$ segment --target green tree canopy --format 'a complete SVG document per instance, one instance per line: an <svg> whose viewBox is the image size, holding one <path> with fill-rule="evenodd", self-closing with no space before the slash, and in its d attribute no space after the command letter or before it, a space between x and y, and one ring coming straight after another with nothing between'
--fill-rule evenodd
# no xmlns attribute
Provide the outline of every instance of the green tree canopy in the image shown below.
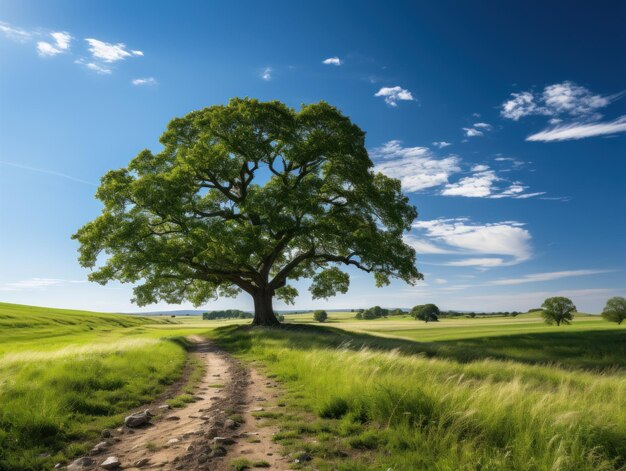
<svg viewBox="0 0 626 471"><path fill-rule="evenodd" d="M425 322L437 322L440 314L439 308L433 304L426 304L424 305L418 305L412 308L411 313L412 316L419 320L423 320Z"/></svg>
<svg viewBox="0 0 626 471"><path fill-rule="evenodd" d="M546 299L542 305L542 316L547 324L555 324L559 326L562 324L570 324L573 319L576 308L572 301L570 299L563 297L552 297Z"/></svg>
<svg viewBox="0 0 626 471"><path fill-rule="evenodd" d="M298 293L288 282L304 278L312 279L310 290L314 298L325 298L348 291L349 275L340 268L351 266L373 274L378 287L388 284L393 277L412 283L423 277L415 267L415 252L401 238L418 213L402 193L399 181L375 172L364 144L365 133L334 107L322 102L292 109L279 102L262 102L252 99L232 99L227 106L212 106L172 120L161 138L162 150L155 154L147 149L139 153L126 168L110 171L103 178L95 196L105 205L100 216L85 225L72 237L80 242L79 261L85 267L94 268L89 280L105 284L112 279L136 284L133 301L142 306L162 300L172 304L187 300L198 306L219 296L234 296L243 291L253 296L255 311L254 324L272 325L278 323L272 307L273 296L292 303Z"/></svg>
<svg viewBox="0 0 626 471"><path fill-rule="evenodd" d="M314 320L318 322L324 322L327 320L328 316L327 312L324 310L315 310L313 314Z"/></svg>
<svg viewBox="0 0 626 471"><path fill-rule="evenodd" d="M616 322L618 325L622 323L625 318L626 320L626 298L622 297L613 297L608 300L604 308L602 313L602 317L606 320L610 322Z"/></svg>

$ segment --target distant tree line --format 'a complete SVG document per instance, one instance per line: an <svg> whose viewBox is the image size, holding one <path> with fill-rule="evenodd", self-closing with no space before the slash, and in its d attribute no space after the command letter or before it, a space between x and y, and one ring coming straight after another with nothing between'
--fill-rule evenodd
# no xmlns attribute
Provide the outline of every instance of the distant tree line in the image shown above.
<svg viewBox="0 0 626 471"><path fill-rule="evenodd" d="M203 320L232 319L251 319L255 316L251 313L235 309L229 309L225 310L221 310L206 312L202 314Z"/></svg>
<svg viewBox="0 0 626 471"><path fill-rule="evenodd" d="M436 322L442 317L467 317L472 318L479 317L514 317L522 313L518 311L504 311L485 313L450 311L442 311L434 304L415 305L408 313L413 318L427 322ZM539 312L547 324L566 325L572 322L577 309L570 299L563 297L550 297L544 301L541 308L528 309L528 313ZM602 312L602 317L609 322L614 322L619 325L626 320L626 297L613 297L608 300ZM400 309L386 309L377 306L367 309L358 309L355 318L368 320L408 314Z"/></svg>

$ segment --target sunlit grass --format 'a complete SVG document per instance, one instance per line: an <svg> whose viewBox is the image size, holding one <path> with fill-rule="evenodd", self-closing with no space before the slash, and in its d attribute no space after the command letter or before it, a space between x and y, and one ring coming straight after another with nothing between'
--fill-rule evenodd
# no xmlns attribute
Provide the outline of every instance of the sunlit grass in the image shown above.
<svg viewBox="0 0 626 471"><path fill-rule="evenodd" d="M288 446L301 447L303 437L311 436L321 443L325 436L339 437L327 444L307 446L318 459L317 464L340 461L341 453L367 452L366 456L349 458L356 469L436 469L579 470L618 469L626 463L626 376L623 370L615 367L626 354L626 329L616 330L606 325L606 331L569 332L578 342L578 351L573 338L564 339L565 350L549 349L546 357L537 345L559 345L559 333L537 334L532 342L525 343L513 337L486 339L482 356L480 341L472 346L461 345L455 350L453 341L440 345L381 338L305 326L289 330L231 329L218 331L218 341L235 353L247 359L260 359L287 387L287 417L276 416L282 431L277 440ZM509 359L506 344L516 346L520 351L527 347L523 360ZM490 359L488 351L499 349L500 360ZM576 359L596 370L587 371L576 366ZM573 355L572 359L559 357L560 353ZM589 333L592 341L584 340Z"/></svg>

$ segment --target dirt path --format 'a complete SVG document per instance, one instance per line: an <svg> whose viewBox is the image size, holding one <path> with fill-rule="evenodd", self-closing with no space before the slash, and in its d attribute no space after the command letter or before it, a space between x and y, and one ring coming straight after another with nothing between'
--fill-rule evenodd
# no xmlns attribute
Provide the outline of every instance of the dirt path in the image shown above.
<svg viewBox="0 0 626 471"><path fill-rule="evenodd" d="M193 354L205 364L205 373L197 389L196 401L180 409L167 409L156 406L149 410L155 415L150 424L135 428L121 427L103 442L100 450L96 450L69 466L68 471L106 469L101 465L110 457L114 457L120 464L108 469L144 470L149 469L176 470L227 470L232 460L248 459L250 464L264 462L273 470L289 470L289 461L278 453L278 447L270 439L276 431L270 427L259 427L255 412L274 409L276 400L275 383L244 367L210 342L200 337L191 337L196 344Z"/></svg>

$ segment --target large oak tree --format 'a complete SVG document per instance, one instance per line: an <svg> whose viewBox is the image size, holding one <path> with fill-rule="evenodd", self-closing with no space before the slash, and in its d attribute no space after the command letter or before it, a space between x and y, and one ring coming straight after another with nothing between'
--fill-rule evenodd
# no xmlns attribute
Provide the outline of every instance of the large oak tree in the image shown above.
<svg viewBox="0 0 626 471"><path fill-rule="evenodd" d="M324 298L347 291L350 277L341 267L352 266L373 274L378 286L387 285L392 277L412 283L423 277L415 267L415 251L404 243L402 237L418 213L402 193L399 181L375 172L363 142L366 134L332 106L322 102L294 110L279 102L262 102L252 99L232 99L227 106L212 106L172 120L160 139L163 149L156 154L144 149L124 168L106 173L95 196L105 205L101 215L81 228L73 237L80 242L80 264L93 269L89 279L104 284L112 280L136 284L133 301L141 306L161 300L174 304L187 300L198 306L218 296L235 296L243 290L253 296L255 312L254 325L273 325L278 323L271 304L274 296L292 303L298 292L288 282L304 278L312 279L310 290L314 298Z"/></svg>

